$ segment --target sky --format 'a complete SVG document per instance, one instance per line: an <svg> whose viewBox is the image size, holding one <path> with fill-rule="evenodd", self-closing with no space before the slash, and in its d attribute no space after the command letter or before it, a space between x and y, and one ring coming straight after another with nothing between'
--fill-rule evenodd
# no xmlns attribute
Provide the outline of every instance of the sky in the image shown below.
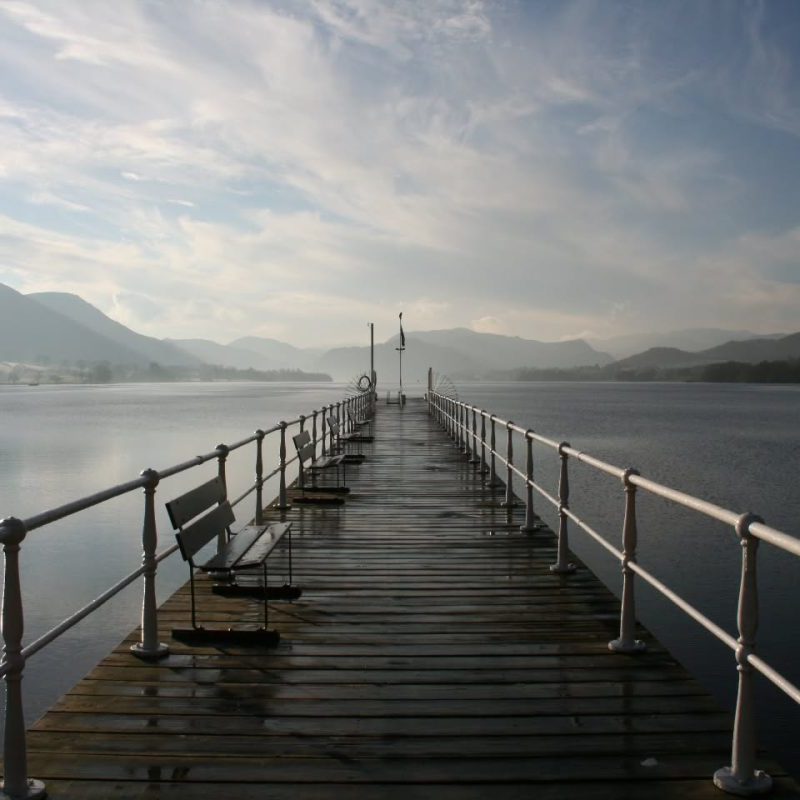
<svg viewBox="0 0 800 800"><path fill-rule="evenodd" d="M432 0L409 2L366 0L234 0L37 2L0 0L0 281L22 292L72 291L138 332L160 337L230 340L256 334L306 346L368 344L368 321L380 342L396 332L401 310L406 331L457 327L549 341L691 327L721 327L765 333L800 330L800 2L579 0Z"/></svg>

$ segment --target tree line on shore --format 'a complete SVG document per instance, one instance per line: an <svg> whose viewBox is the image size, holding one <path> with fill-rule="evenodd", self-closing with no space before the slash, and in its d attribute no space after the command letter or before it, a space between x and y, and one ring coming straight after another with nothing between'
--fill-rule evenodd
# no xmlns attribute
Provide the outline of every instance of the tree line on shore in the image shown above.
<svg viewBox="0 0 800 800"><path fill-rule="evenodd" d="M33 384L101 384L139 382L233 381L275 382L292 381L331 382L331 376L324 373L309 372L293 369L257 370L252 368L242 369L206 364L191 366L167 366L154 362L140 365L114 364L107 361L92 362L79 361L72 363L33 365L19 364L7 365L6 382L12 384L24 383Z"/></svg>
<svg viewBox="0 0 800 800"><path fill-rule="evenodd" d="M671 368L644 367L640 368L623 368L612 365L604 367L583 367L568 369L546 369L526 368L492 373L491 378L495 380L540 381L660 381L705 382L792 383L800 383L800 358L752 363L730 361L689 367Z"/></svg>

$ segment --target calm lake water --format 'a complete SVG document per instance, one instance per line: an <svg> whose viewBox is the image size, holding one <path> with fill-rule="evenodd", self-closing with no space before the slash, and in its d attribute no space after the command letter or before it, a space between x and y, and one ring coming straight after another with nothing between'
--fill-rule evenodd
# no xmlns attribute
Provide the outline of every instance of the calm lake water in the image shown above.
<svg viewBox="0 0 800 800"><path fill-rule="evenodd" d="M738 511L753 510L776 528L800 537L800 387L704 384L503 383L458 385L460 398L617 465L636 467L643 475ZM346 387L332 384L197 384L192 383L90 387L0 387L0 516L24 517L131 478L147 467L161 469L306 412L341 398ZM130 571L139 562L142 495L138 492L31 533L23 545L22 564L27 643ZM733 532L714 522L679 510L639 492L639 562L734 634L741 551ZM136 585L31 660L25 676L26 715L33 721L139 622L140 588ZM800 561L762 545L758 556L761 605L759 653L795 682L800 684L800 639L797 635ZM734 655L640 582L637 587L637 615L728 708L736 701ZM619 482L572 462L570 507L617 545L620 536L624 496ZM762 685L759 723L763 741L791 770L800 771L800 714L790 701L774 689ZM617 594L620 586L619 565L573 527L569 544ZM231 494L238 495L253 479L253 448L230 455L228 472ZM157 505L162 543L168 541L163 502L199 482L196 470L160 486ZM159 602L186 580L185 567L176 556L159 568ZM557 484L558 460L552 450L536 448L537 480L553 492ZM556 514L541 501L536 510L553 526ZM270 470L276 459L275 444L265 448L265 462ZM209 477L216 471L213 462L206 467Z"/></svg>

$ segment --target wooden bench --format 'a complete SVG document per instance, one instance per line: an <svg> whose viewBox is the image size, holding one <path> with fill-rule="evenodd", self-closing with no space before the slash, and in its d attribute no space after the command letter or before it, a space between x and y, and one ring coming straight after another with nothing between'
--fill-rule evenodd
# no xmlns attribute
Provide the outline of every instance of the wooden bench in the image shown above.
<svg viewBox="0 0 800 800"><path fill-rule="evenodd" d="M172 637L192 644L208 641L278 643L279 632L268 629L268 598L273 597L295 599L301 595L300 589L292 585L291 522L246 527L230 536L230 527L235 521L233 510L227 499L225 486L218 476L165 504L182 556L189 564L191 600L191 629L173 629ZM216 580L226 581L214 585L212 592L225 596L242 595L263 598L263 626L255 630L241 629L209 629L197 624L196 614L195 569L211 574ZM282 587L270 589L267 584L267 559L285 536L288 542L288 560L289 582ZM219 552L202 564L197 564L194 559L200 550L216 538ZM244 586L235 583L238 573L256 574L260 567L262 585Z"/></svg>
<svg viewBox="0 0 800 800"><path fill-rule="evenodd" d="M331 436L332 448L336 449L337 453L344 457L344 463L362 463L365 459L361 446L364 441L372 441L372 437L364 437L358 431L342 432L339 423L333 415L327 416L327 424ZM346 451L346 447L348 443L354 443L358 445L356 453Z"/></svg>
<svg viewBox="0 0 800 800"><path fill-rule="evenodd" d="M371 417L356 417L347 409L347 418L350 423L352 431L357 435L361 436L361 441L366 442L372 442L374 439L372 429L372 423L373 421ZM361 431L365 426L368 430L368 434L363 434Z"/></svg>
<svg viewBox="0 0 800 800"><path fill-rule="evenodd" d="M346 484L346 462L344 454L333 454L325 456L316 456L316 443L312 441L309 431L303 431L291 438L297 451L299 466L298 485L301 490L302 498L296 498L296 502L305 502L309 503L326 501L306 496L306 488L310 489L313 493L334 494L346 494L350 491ZM336 471L336 486L319 486L316 479L319 474L332 469ZM311 475L311 487L307 486L306 475ZM340 467L344 475L340 483L339 474Z"/></svg>

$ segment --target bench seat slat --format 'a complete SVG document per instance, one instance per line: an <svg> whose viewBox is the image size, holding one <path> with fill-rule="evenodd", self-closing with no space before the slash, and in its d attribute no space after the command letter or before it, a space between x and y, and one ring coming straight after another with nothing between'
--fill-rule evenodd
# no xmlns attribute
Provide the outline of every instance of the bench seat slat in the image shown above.
<svg viewBox="0 0 800 800"><path fill-rule="evenodd" d="M268 556L286 533L291 527L291 523L277 523L266 526L248 526L239 531L228 544L223 552L216 555L199 568L205 571L214 571L235 570L258 565Z"/></svg>
<svg viewBox="0 0 800 800"><path fill-rule="evenodd" d="M344 457L343 453L338 455L321 457L312 462L310 466L306 469L315 470L319 470L338 465L344 461Z"/></svg>
<svg viewBox="0 0 800 800"><path fill-rule="evenodd" d="M229 570L234 568L237 562L247 551L266 527L267 526L249 526L242 529L230 540L222 551L214 556L200 567L204 571L217 570Z"/></svg>
<svg viewBox="0 0 800 800"><path fill-rule="evenodd" d="M230 505L227 501L176 534L183 558L188 561L203 547L218 535L220 531L231 525L235 520L234 514Z"/></svg>
<svg viewBox="0 0 800 800"><path fill-rule="evenodd" d="M271 553L291 527L291 523L277 523L269 526L236 565L236 569L241 569L260 565Z"/></svg>

